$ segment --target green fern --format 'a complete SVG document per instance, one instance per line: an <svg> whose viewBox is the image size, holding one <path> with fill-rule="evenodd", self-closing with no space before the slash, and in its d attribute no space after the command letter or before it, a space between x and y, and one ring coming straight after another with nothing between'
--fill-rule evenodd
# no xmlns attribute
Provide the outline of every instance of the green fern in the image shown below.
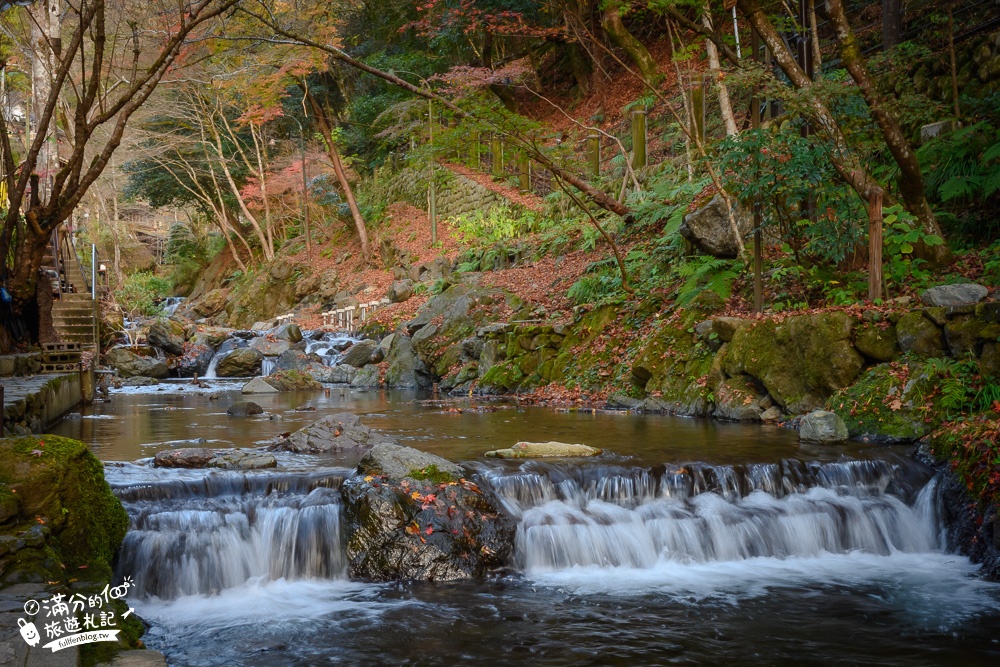
<svg viewBox="0 0 1000 667"><path fill-rule="evenodd" d="M684 307L689 303L704 289L710 290L723 299L729 298L732 293L732 281L741 275L732 261L711 257L698 257L689 259L675 268L676 275L685 281L677 291L677 304Z"/></svg>

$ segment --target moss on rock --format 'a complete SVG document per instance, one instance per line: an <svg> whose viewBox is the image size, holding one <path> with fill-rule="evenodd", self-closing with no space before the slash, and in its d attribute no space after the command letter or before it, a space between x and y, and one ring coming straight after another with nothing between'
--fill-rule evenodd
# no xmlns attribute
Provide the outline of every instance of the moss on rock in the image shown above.
<svg viewBox="0 0 1000 667"><path fill-rule="evenodd" d="M852 383L863 366L863 359L850 342L854 321L848 314L840 312L827 312L791 317L782 322L767 319L736 331L723 362L723 368L729 377L745 373L761 381L772 397L790 413L804 413L819 408L830 395Z"/></svg>
<svg viewBox="0 0 1000 667"><path fill-rule="evenodd" d="M111 563L128 527L128 518L121 504L112 493L104 478L102 465L82 442L51 435L0 439L0 480L18 499L20 505L17 517L20 524L41 525L51 532L51 538L46 541L52 550L22 550L18 552L21 562L14 563L14 569L29 567L29 559L37 567L51 575L48 579L61 579L63 575L62 565L76 576L107 582L111 575ZM59 559L55 571L47 564L54 554Z"/></svg>
<svg viewBox="0 0 1000 667"><path fill-rule="evenodd" d="M834 395L828 402L828 409L842 418L846 424L851 437L891 443L915 441L929 434L941 420L941 411L935 409L934 397L940 379L920 363L885 363L874 366L864 373L856 383Z"/></svg>

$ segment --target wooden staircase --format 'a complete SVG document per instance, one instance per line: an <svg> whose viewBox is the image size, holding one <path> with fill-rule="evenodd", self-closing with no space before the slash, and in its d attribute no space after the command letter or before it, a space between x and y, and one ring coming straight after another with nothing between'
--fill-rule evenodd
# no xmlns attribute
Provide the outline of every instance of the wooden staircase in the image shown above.
<svg viewBox="0 0 1000 667"><path fill-rule="evenodd" d="M68 343L77 343L83 349L94 348L96 340L96 312L94 300L91 296L89 284L85 277L72 244L63 236L57 264L60 268L60 292L53 303L52 315L54 328L61 342ZM50 242L53 257L56 251Z"/></svg>

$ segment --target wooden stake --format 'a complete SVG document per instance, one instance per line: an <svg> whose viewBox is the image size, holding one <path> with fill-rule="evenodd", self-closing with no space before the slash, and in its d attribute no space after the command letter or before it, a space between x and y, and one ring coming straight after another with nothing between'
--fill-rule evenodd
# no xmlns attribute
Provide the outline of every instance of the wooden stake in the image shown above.
<svg viewBox="0 0 1000 667"><path fill-rule="evenodd" d="M883 194L881 189L876 189L871 192L869 214L869 301L882 300L883 269L882 258L883 235L882 224L883 224L882 203Z"/></svg>
<svg viewBox="0 0 1000 667"><path fill-rule="evenodd" d="M646 167L647 140L646 123L646 110L637 110L632 112L633 165L632 166L635 171Z"/></svg>

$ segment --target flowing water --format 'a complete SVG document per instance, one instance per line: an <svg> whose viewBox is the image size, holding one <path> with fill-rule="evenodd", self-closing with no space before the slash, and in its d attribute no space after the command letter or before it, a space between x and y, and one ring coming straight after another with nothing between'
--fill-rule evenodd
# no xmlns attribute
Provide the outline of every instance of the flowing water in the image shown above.
<svg viewBox="0 0 1000 667"><path fill-rule="evenodd" d="M1000 659L1000 587L975 577L976 566L945 550L941 501L934 471L907 458L905 450L856 446L800 449L793 432L759 425L735 425L649 416L573 413L515 407L493 411L415 403L412 395L335 391L329 397L313 394L268 396L265 410L284 419L235 420L221 415L232 393L217 401L188 391L114 396L114 401L60 427L63 434L85 438L105 460L133 458L192 440L195 433L227 445L248 446L331 411L350 409L411 445L467 462L481 486L491 489L519 522L513 568L485 582L373 585L347 579L338 490L354 460L285 456L278 470L251 473L161 470L130 464L108 464L107 477L132 518L118 567L137 583L132 606L153 625L145 640L177 665L393 665L402 664L589 665L742 664L993 665ZM584 442L610 450L596 459L554 463L485 460L482 451L526 438Z"/></svg>

